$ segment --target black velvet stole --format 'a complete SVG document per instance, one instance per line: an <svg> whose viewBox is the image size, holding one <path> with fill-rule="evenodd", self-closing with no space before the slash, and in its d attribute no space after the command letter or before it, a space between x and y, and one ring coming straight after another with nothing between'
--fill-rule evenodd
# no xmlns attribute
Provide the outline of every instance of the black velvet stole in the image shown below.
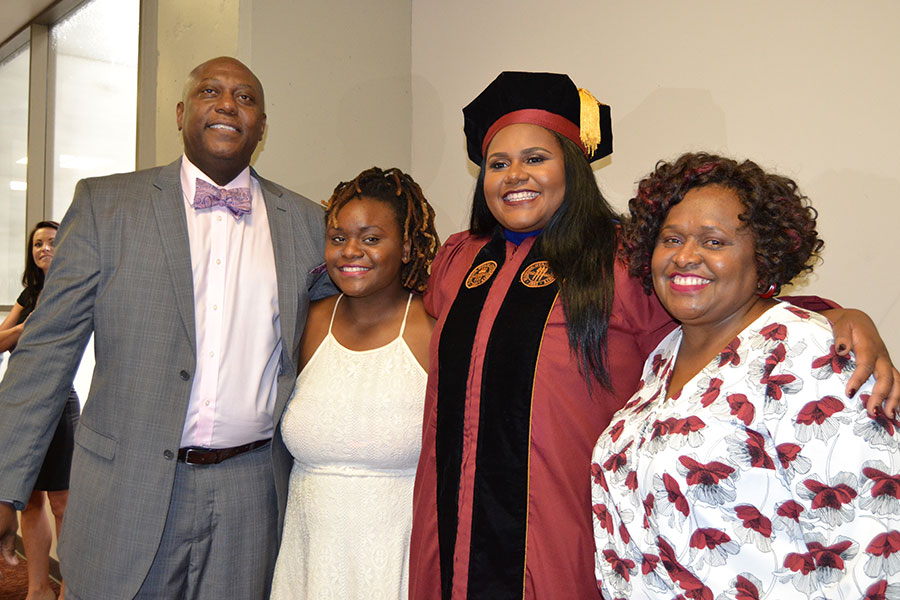
<svg viewBox="0 0 900 600"><path fill-rule="evenodd" d="M527 528L531 405L535 368L547 320L558 293L558 285L534 244L506 294L492 327L485 354L481 392L468 583L468 598L521 598L524 580L526 535ZM455 549L466 390L475 332L493 277L474 287L467 286L480 266L489 261L502 265L505 255L505 241L500 232L480 251L458 293L442 329L439 351L439 394L436 441L438 488L437 504L442 588L442 598L450 598L453 578L453 554Z"/></svg>
<svg viewBox="0 0 900 600"><path fill-rule="evenodd" d="M449 599L452 590L453 562L458 522L458 495L461 469L462 445L466 392L470 360L479 317L496 272L505 261L505 240L499 231L479 252L459 290L442 328L439 344L438 389L438 403L436 429L437 507L442 598ZM472 285L476 269L486 273L493 262L494 268L480 285Z"/></svg>

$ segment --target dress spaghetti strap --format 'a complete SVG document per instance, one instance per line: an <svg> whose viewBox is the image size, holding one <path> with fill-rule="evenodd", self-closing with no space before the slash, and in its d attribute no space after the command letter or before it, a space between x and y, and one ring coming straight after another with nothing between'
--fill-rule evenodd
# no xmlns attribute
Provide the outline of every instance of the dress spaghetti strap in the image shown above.
<svg viewBox="0 0 900 600"><path fill-rule="evenodd" d="M336 312L338 305L343 296L342 292L337 299L334 306L329 324L328 331L328 335L331 335L333 322Z"/></svg>
<svg viewBox="0 0 900 600"><path fill-rule="evenodd" d="M413 295L410 291L408 298L406 307L400 331L397 337L401 339L405 331L405 327L411 302ZM332 335L332 327L338 305L343 296L342 292L337 299L334 306L329 324L328 335Z"/></svg>
<svg viewBox="0 0 900 600"><path fill-rule="evenodd" d="M409 308L411 304L411 300L413 296L413 294L411 291L409 294L405 312L398 337L402 338L404 333L408 315Z"/></svg>

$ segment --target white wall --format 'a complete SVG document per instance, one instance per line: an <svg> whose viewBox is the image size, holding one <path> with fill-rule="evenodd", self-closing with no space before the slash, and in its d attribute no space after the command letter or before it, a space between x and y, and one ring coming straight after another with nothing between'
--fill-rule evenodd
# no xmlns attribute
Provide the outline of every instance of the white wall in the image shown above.
<svg viewBox="0 0 900 600"><path fill-rule="evenodd" d="M614 156L599 163L597 174L603 192L622 211L637 182L661 158L672 159L684 151L704 149L753 160L795 179L820 212L819 228L826 245L824 260L801 293L818 293L870 313L896 356L900 357L900 283L894 263L900 254L900 238L894 225L900 221L898 165L900 161L900 118L895 103L900 94L900 40L895 32L900 19L900 3L885 0L856 3L763 0L751 3L720 2L712 0L630 3L607 0L562 0L551 4L534 1L414 0L412 31L413 123L412 172L436 207L441 236L465 228L476 170L466 160L461 111L501 70L563 71L613 108Z"/></svg>
<svg viewBox="0 0 900 600"><path fill-rule="evenodd" d="M266 95L267 132L255 155L254 164L260 174L318 201L327 199L339 181L351 179L370 166L410 168L411 110L411 0L329 0L296 0L289 2L278 0L157 0L158 73L152 101L156 104L155 164L168 164L181 153L181 139L175 125L175 110L189 69L203 61L222 54L236 56L251 68L263 83Z"/></svg>
<svg viewBox="0 0 900 600"><path fill-rule="evenodd" d="M265 85L269 129L255 165L261 173L317 201L328 199L337 183L349 180L370 166L410 168L411 112L412 108L410 41L411 0L297 0L290 2L263 0L241 0L253 6L249 33L252 67Z"/></svg>

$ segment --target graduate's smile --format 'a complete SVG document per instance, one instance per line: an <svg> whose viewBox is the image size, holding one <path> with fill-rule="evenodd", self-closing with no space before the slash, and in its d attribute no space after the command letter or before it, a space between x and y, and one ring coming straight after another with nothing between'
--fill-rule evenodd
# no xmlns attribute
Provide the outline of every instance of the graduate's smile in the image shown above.
<svg viewBox="0 0 900 600"><path fill-rule="evenodd" d="M516 232L540 231L546 225L562 204L565 192L565 169L561 145L552 132L540 126L524 123L517 123L501 129L491 141L487 150L483 182L485 199L489 210L502 226Z"/></svg>

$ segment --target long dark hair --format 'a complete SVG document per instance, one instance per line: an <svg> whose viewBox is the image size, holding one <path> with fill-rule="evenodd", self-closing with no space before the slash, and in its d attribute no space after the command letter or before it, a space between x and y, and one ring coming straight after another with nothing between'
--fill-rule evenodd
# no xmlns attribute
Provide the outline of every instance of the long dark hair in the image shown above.
<svg viewBox="0 0 900 600"><path fill-rule="evenodd" d="M589 382L593 376L605 388L612 389L606 355L608 328L614 293L614 265L617 253L617 215L600 191L592 170L582 150L565 137L553 132L563 151L566 187L563 202L539 236L537 243L561 283L561 296L566 319L570 347L578 359L579 369ZM491 235L500 225L488 208L484 192L486 162L482 163L475 190L470 221L470 232L476 235Z"/></svg>
<svg viewBox="0 0 900 600"><path fill-rule="evenodd" d="M59 229L59 223L55 221L39 221L31 231L28 237L26 248L26 259L25 268L22 279L22 284L29 293L31 298L35 299L44 286L44 272L37 265L34 260L32 248L35 234L39 229L46 228L51 228L55 230Z"/></svg>

